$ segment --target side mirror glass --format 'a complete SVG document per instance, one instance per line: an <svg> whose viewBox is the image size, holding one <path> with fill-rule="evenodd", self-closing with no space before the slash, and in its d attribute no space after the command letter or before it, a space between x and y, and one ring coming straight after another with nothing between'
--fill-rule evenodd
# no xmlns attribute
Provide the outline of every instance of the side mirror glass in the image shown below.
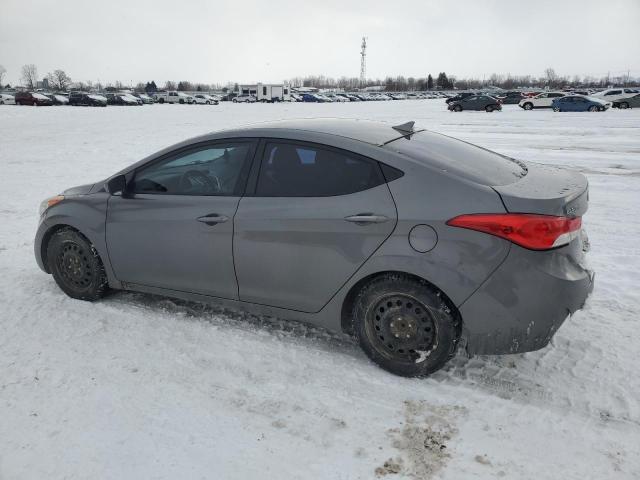
<svg viewBox="0 0 640 480"><path fill-rule="evenodd" d="M121 196L125 192L126 184L126 179L124 175L118 175L108 180L106 184L106 188L108 192L112 195L120 194Z"/></svg>

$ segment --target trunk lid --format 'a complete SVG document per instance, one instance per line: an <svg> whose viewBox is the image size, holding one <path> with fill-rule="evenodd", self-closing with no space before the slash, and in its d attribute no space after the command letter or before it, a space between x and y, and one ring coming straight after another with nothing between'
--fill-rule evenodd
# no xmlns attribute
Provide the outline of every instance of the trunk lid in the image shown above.
<svg viewBox="0 0 640 480"><path fill-rule="evenodd" d="M577 172L545 165L527 162L528 173L516 182L505 185L492 187L500 196L508 213L533 213L558 216L575 217L583 216L586 212L588 207L588 182L585 176Z"/></svg>

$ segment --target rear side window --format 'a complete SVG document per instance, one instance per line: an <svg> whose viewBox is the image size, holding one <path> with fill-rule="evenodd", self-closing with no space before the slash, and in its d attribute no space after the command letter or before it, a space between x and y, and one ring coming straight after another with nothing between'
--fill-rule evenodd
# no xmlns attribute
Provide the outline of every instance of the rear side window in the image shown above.
<svg viewBox="0 0 640 480"><path fill-rule="evenodd" d="M511 184L526 175L527 170L525 165L513 159L468 143L439 134L423 131L410 136L410 138L404 137L389 143L384 147L402 154L420 163L451 173L468 180L487 186L495 186Z"/></svg>
<svg viewBox="0 0 640 480"><path fill-rule="evenodd" d="M266 145L260 171L256 191L256 196L287 197L319 197L345 195L369 189L384 183L385 181L378 163L372 160L339 150L327 149L305 144L278 142L271 142Z"/></svg>

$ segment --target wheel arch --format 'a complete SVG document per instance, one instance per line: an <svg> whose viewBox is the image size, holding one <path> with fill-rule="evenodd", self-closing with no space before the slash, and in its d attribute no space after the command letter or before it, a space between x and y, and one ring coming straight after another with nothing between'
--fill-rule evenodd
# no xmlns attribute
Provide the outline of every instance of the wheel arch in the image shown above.
<svg viewBox="0 0 640 480"><path fill-rule="evenodd" d="M47 273L51 273L48 263L47 251L49 242L55 233L64 230L71 230L76 232L86 239L90 243L95 247L94 243L81 231L77 228L71 225L63 223L59 223L49 227L43 234L42 239L40 243L40 255L42 262L44 268Z"/></svg>
<svg viewBox="0 0 640 480"><path fill-rule="evenodd" d="M460 334L462 327L462 318L458 309L448 295L439 287L427 279L413 273L397 270L383 270L366 275L352 285L342 301L341 312L341 326L342 332L353 336L351 313L358 294L365 285L377 278L389 275L401 275L417 281L421 282L438 291L446 305L457 318L458 320L457 324L458 334Z"/></svg>

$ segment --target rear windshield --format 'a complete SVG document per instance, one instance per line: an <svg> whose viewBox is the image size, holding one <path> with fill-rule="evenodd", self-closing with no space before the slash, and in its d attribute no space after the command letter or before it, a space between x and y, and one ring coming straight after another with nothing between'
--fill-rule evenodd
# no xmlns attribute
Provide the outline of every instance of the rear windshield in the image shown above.
<svg viewBox="0 0 640 480"><path fill-rule="evenodd" d="M386 148L393 150L421 163L446 171L461 177L486 186L497 186L510 184L525 176L527 172L525 164L510 158L450 137L432 132L423 131L412 135L408 138L400 138L387 144Z"/></svg>

